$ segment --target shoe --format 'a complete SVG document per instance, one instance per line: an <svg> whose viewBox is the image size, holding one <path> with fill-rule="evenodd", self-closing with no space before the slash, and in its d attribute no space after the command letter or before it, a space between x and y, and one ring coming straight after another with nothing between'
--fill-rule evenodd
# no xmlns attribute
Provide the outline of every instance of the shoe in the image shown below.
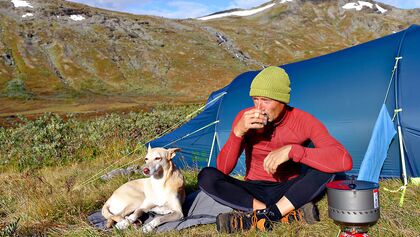
<svg viewBox="0 0 420 237"><path fill-rule="evenodd" d="M264 209L251 212L240 212L236 211L228 213L223 213L219 214L216 218L216 228L219 233L229 233L240 232L255 229L262 231L268 231L272 229L272 221L269 217L270 213L267 209Z"/></svg>
<svg viewBox="0 0 420 237"><path fill-rule="evenodd" d="M319 212L319 211L316 205L312 202L308 202L308 203L304 205L300 208L297 210L301 210L303 213L303 217L304 221L308 224L315 224L315 223L320 221Z"/></svg>
<svg viewBox="0 0 420 237"><path fill-rule="evenodd" d="M304 205L298 209L290 212L281 218L280 222L285 223L291 223L296 221L299 222L304 222L308 224L315 224L315 223L320 221L318 208L311 202L309 202Z"/></svg>

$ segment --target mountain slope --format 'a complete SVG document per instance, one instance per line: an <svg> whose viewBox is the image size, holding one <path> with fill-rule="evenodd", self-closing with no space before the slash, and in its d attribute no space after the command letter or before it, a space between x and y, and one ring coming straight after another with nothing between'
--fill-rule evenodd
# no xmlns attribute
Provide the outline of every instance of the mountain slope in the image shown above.
<svg viewBox="0 0 420 237"><path fill-rule="evenodd" d="M263 65L279 65L329 53L401 30L412 24L420 24L420 9L403 10L380 4L387 11L383 13L374 8L365 7L360 10L342 8L349 1L317 0L273 1L275 5L256 14L242 17L233 16L204 21L195 19L175 20L149 16L141 16L104 10L60 0L43 1L37 0L27 0L32 7L16 7L10 0L0 0L0 50L1 54L0 73L0 116L6 117L16 113L36 114L47 111L64 112L93 112L153 105L158 102L168 103L204 101L210 92L227 84L236 76L244 71L261 69Z"/></svg>

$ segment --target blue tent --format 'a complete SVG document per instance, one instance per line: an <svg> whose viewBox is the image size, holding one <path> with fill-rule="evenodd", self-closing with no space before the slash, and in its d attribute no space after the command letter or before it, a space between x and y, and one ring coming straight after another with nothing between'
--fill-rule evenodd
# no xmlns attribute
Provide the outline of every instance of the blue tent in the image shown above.
<svg viewBox="0 0 420 237"><path fill-rule="evenodd" d="M378 114L384 102L385 95L389 91L385 104L392 118L396 107L402 109L394 121L395 128L400 123L403 152L408 176L420 177L420 26L414 25L403 31L375 40L323 56L280 66L286 70L291 79L291 105L304 110L312 114L324 123L332 135L340 141L348 150L353 158L353 169L346 174L358 174L362 161L367 149ZM249 71L238 76L229 85L211 94L203 111L187 123L170 133L151 142L152 147L158 146L182 148L182 152L174 159L177 165L183 167L196 167L215 166L216 157L229 136L233 119L240 110L253 105L252 101L248 94L251 81L259 71ZM395 136L389 147L380 177L400 177L402 167L400 158L399 137ZM243 157L234 170L243 174L245 170ZM391 78L394 65L397 65L395 75ZM401 57L398 63L395 63L397 57Z"/></svg>

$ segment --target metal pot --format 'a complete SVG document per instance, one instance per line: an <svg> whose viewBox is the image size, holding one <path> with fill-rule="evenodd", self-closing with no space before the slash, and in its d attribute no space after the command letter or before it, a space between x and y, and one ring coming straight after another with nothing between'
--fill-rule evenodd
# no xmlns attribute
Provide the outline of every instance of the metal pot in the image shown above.
<svg viewBox="0 0 420 237"><path fill-rule="evenodd" d="M366 181L352 180L341 180L337 181L334 181L327 184L328 206L329 217L338 222L358 225L372 223L376 222L380 218L379 199L379 185L376 183Z"/></svg>

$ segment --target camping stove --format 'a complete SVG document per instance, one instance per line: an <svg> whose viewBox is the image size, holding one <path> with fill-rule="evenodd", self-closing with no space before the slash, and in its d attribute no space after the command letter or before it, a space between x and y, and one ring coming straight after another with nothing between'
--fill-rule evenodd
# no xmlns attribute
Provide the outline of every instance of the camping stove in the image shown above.
<svg viewBox="0 0 420 237"><path fill-rule="evenodd" d="M341 232L340 237L368 237L368 227L376 222L380 218L379 203L379 185L376 183L365 181L360 181L352 179L354 180L344 180L334 181L327 184L328 208L329 215L341 228Z"/></svg>

